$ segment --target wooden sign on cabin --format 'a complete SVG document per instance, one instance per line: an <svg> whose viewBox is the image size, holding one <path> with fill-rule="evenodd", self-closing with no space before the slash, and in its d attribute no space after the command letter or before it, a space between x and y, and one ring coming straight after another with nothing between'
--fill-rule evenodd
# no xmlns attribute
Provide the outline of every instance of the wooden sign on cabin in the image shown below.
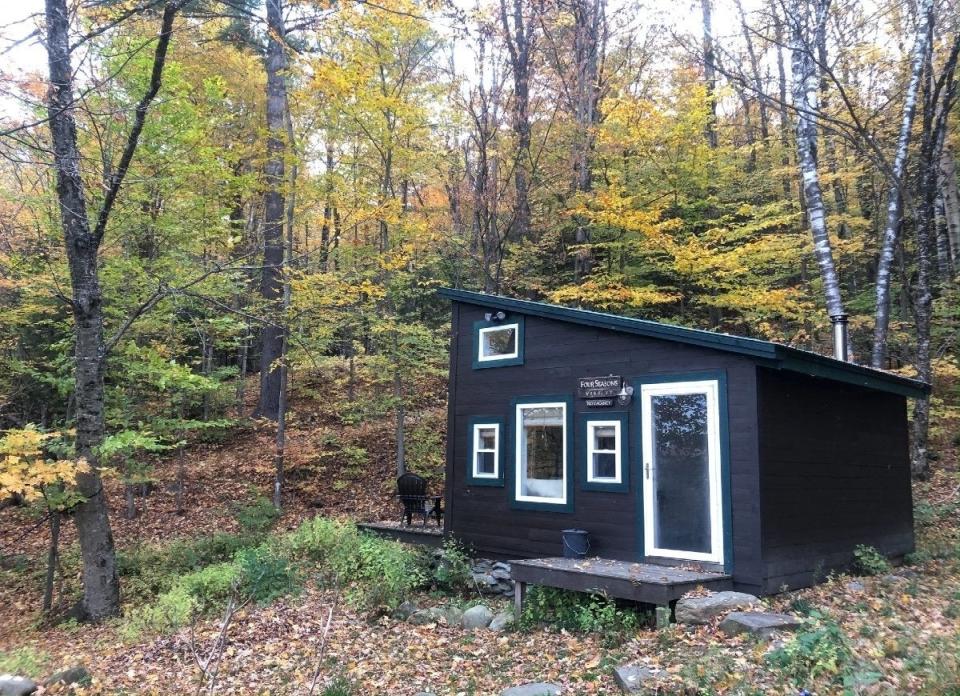
<svg viewBox="0 0 960 696"><path fill-rule="evenodd" d="M609 375L601 377L583 377L578 379L578 397L584 399L607 399L619 395L623 386L623 380L622 376Z"/></svg>

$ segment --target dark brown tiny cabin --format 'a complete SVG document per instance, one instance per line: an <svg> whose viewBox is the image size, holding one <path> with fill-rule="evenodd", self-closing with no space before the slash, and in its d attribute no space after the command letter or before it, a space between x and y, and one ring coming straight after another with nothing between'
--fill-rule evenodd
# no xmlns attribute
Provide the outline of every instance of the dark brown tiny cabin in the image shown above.
<svg viewBox="0 0 960 696"><path fill-rule="evenodd" d="M452 303L445 531L482 553L513 560L562 556L561 529L576 528L589 532L590 556L638 563L690 567L724 576L728 587L761 595L809 585L830 571L849 567L857 544L871 545L895 560L914 549L906 399L924 394L926 385L910 379L774 343L612 315L459 290L441 290Z"/></svg>

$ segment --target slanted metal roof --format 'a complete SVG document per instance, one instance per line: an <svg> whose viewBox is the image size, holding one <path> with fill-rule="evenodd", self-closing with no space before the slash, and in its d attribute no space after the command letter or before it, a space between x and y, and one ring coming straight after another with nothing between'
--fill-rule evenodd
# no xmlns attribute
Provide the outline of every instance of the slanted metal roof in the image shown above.
<svg viewBox="0 0 960 696"><path fill-rule="evenodd" d="M708 348L747 356L766 366L857 385L914 398L921 397L930 391L930 386L923 382L869 367L839 360L808 351L768 341L673 325L641 319L477 292L445 288L438 291L440 296L459 302L584 325Z"/></svg>

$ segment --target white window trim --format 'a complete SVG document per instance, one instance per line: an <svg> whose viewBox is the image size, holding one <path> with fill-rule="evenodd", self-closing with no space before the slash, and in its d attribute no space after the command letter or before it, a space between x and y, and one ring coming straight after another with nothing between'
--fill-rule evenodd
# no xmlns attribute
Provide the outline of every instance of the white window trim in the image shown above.
<svg viewBox="0 0 960 696"><path fill-rule="evenodd" d="M706 553L669 549L663 549L655 547L654 522L653 479L644 474L643 484L644 498L644 531L646 555L718 563L724 563L723 536L723 509L721 479L721 455L719 409L719 384L717 380L704 380L687 382L654 383L641 385L641 398L643 467L645 473L648 463L652 463L652 420L651 397L665 395L705 394L707 399L709 482L710 487L711 541L711 551Z"/></svg>
<svg viewBox="0 0 960 696"><path fill-rule="evenodd" d="M500 423L476 423L473 425L472 442L472 477L478 479L498 479L500 475L500 454L501 432ZM477 454L480 452L489 452L491 449L479 447L479 434L481 429L493 429L495 433L495 443L493 451L494 455L494 471L492 474L479 472L477 462Z"/></svg>
<svg viewBox="0 0 960 696"><path fill-rule="evenodd" d="M517 358L519 355L519 323L511 323L480 328L478 335L478 362L490 362ZM510 328L514 329L514 341L513 352L506 354L502 354L487 356L484 355L484 337L486 333L505 330Z"/></svg>
<svg viewBox="0 0 960 696"><path fill-rule="evenodd" d="M617 484L622 482L622 443L621 420L588 420L587 425L587 482L592 483ZM613 452L615 456L615 475L611 477L598 477L594 475L594 467L593 454L598 453L610 453L610 450L595 450L595 443L594 430L598 427L610 427L614 427L615 437L615 448Z"/></svg>
<svg viewBox="0 0 960 696"><path fill-rule="evenodd" d="M559 505L566 505L568 500L568 475L569 464L568 441L568 423L567 402L535 402L517 403L515 411L515 484L515 501L520 502L541 503ZM561 422L563 429L562 439L563 443L562 484L563 497L559 498L536 496L526 496L521 494L521 464L523 460L521 446L523 431L523 420L522 415L523 409L540 408L558 408L562 409Z"/></svg>

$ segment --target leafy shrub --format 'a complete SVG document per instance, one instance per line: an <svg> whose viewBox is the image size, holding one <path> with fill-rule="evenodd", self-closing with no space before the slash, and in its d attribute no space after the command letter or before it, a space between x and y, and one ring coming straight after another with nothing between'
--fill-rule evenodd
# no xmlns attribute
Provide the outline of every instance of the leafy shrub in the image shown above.
<svg viewBox="0 0 960 696"><path fill-rule="evenodd" d="M827 677L834 681L841 681L852 674L851 662L853 654L848 641L838 624L822 613L813 611L810 618L786 644L770 653L767 658L771 664L781 669L797 683L807 683L819 677Z"/></svg>
<svg viewBox="0 0 960 696"><path fill-rule="evenodd" d="M0 651L0 674L7 673L36 678L44 673L51 661L50 655L45 652L36 649L30 646L22 646L7 652Z"/></svg>
<svg viewBox="0 0 960 696"><path fill-rule="evenodd" d="M519 624L523 628L531 628L539 624L547 623L568 631L580 632L621 633L636 630L640 625L640 619L636 611L620 607L615 600L599 594L587 594L539 586L535 586L530 589Z"/></svg>
<svg viewBox="0 0 960 696"><path fill-rule="evenodd" d="M355 528L321 517L316 517L303 523L293 532L285 537L283 544L293 558L312 561L320 563L326 563L334 552L342 545L356 543L351 539L347 539L357 534Z"/></svg>
<svg viewBox="0 0 960 696"><path fill-rule="evenodd" d="M864 545L858 545L854 551L854 562L856 570L864 575L877 575L889 572L891 568L889 561L875 547Z"/></svg>
<svg viewBox="0 0 960 696"><path fill-rule="evenodd" d="M280 513L274 506L271 500L261 495L257 495L252 502L244 505L234 505L233 510L234 516L244 533L253 536L262 536L270 530L278 518Z"/></svg>
<svg viewBox="0 0 960 696"><path fill-rule="evenodd" d="M318 562L327 581L346 587L346 600L363 609L390 609L400 604L412 590L422 585L426 578L417 551L397 542L361 533L352 525L320 518L316 518L305 522L284 540L284 545L292 557Z"/></svg>
<svg viewBox="0 0 960 696"><path fill-rule="evenodd" d="M418 560L416 551L400 543L366 534L356 534L356 546L341 549L331 557L332 569L340 580L350 582L346 595L347 600L359 607L370 610L392 609L404 601L412 590L422 585L425 578Z"/></svg>
<svg viewBox="0 0 960 696"><path fill-rule="evenodd" d="M441 591L450 592L462 591L471 587L472 575L470 559L460 544L454 540L446 540L439 555L432 550L424 550L424 566L434 586Z"/></svg>
<svg viewBox="0 0 960 696"><path fill-rule="evenodd" d="M237 560L241 593L261 603L267 603L282 596L299 592L301 585L298 574L288 559L273 553L264 546L238 552Z"/></svg>
<svg viewBox="0 0 960 696"><path fill-rule="evenodd" d="M177 541L165 546L147 545L123 550L118 553L118 571L122 578L125 596L140 601L146 601L171 589L183 576L211 565L230 561L237 552L254 544L255 540L248 536L219 533L210 536L188 540Z"/></svg>
<svg viewBox="0 0 960 696"><path fill-rule="evenodd" d="M354 685L344 677L338 677L322 691L322 696L354 696L355 692Z"/></svg>

